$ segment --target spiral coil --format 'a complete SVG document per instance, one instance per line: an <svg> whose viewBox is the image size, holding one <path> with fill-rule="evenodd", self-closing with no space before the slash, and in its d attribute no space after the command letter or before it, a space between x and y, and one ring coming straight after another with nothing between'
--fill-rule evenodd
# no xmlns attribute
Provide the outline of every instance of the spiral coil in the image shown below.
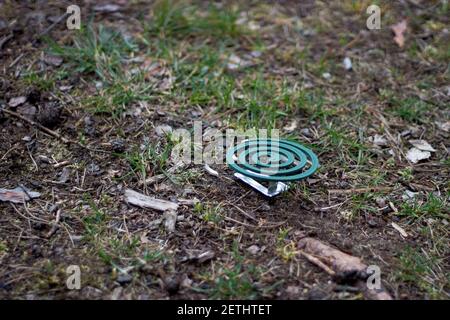
<svg viewBox="0 0 450 320"><path fill-rule="evenodd" d="M297 143L282 139L249 139L229 149L226 156L228 166L237 172L260 181L278 181L283 182L303 179L313 174L319 166L319 162L317 156L309 149Z"/></svg>

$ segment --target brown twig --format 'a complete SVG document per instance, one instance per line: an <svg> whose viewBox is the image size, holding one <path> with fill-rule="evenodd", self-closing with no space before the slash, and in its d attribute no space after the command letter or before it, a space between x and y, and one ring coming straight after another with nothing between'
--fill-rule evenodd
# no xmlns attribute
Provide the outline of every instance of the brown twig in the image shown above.
<svg viewBox="0 0 450 320"><path fill-rule="evenodd" d="M2 111L17 118L18 118L23 121L27 122L31 125L36 127L48 134L59 139L65 143L69 144L70 143L75 143L73 142L72 142L68 139L62 136L58 133L34 121L23 116L16 112L7 109L3 109Z"/></svg>
<svg viewBox="0 0 450 320"><path fill-rule="evenodd" d="M368 187L367 188L363 188L343 189L342 190L336 189L332 189L328 190L329 193L338 194L350 194L357 193L376 192L389 192L395 189L392 187Z"/></svg>
<svg viewBox="0 0 450 320"><path fill-rule="evenodd" d="M34 45L41 37L49 33L53 28L67 17L69 16L69 13L66 12L57 19L53 23L37 36L37 38L33 40L32 44Z"/></svg>
<svg viewBox="0 0 450 320"><path fill-rule="evenodd" d="M307 259L307 260L316 265L322 269L330 275L333 276L336 274L334 271L321 261L317 258L301 250L296 251L299 253Z"/></svg>
<svg viewBox="0 0 450 320"><path fill-rule="evenodd" d="M54 223L53 223L52 227L48 233L47 232L46 238L48 239L53 236L53 234L57 231L59 222L60 222L61 213L61 209L58 209L56 214L56 218Z"/></svg>
<svg viewBox="0 0 450 320"><path fill-rule="evenodd" d="M242 209L230 202L227 202L227 204L233 206L235 208L246 217L252 220L257 221L259 220L255 218L255 217L250 214L246 212Z"/></svg>
<svg viewBox="0 0 450 320"><path fill-rule="evenodd" d="M0 40L0 50L2 50L4 44L12 38L13 38L13 34L10 34L4 37Z"/></svg>
<svg viewBox="0 0 450 320"><path fill-rule="evenodd" d="M45 133L58 139L67 144L74 144L79 146L80 147L91 151L108 153L108 151L97 149L90 148L84 145L79 142L71 140L52 130L34 121L23 116L16 112L6 109L2 109L1 111L6 113L7 114L15 117L30 124L31 125L36 127Z"/></svg>

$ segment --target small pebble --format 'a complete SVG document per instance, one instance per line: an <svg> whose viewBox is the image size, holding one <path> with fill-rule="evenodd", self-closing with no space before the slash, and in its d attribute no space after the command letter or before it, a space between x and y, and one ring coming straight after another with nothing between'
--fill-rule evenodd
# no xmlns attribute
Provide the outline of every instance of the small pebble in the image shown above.
<svg viewBox="0 0 450 320"><path fill-rule="evenodd" d="M113 151L117 153L123 153L126 149L125 145L125 141L124 140L119 138L120 139L115 139L111 141L111 146Z"/></svg>
<svg viewBox="0 0 450 320"><path fill-rule="evenodd" d="M133 279L131 275L126 273L122 273L117 276L117 281L120 285L124 285L130 283L132 280Z"/></svg>
<svg viewBox="0 0 450 320"><path fill-rule="evenodd" d="M375 200L375 201L378 206L378 207L382 208L386 206L386 202L385 198L381 197L377 197Z"/></svg>
<svg viewBox="0 0 450 320"><path fill-rule="evenodd" d="M251 246L247 248L247 250L250 254L255 255L260 251L260 250L259 246L255 245L251 245Z"/></svg>
<svg viewBox="0 0 450 320"><path fill-rule="evenodd" d="M155 133L156 131L157 136L162 137L166 136L166 135L171 133L173 129L172 128L171 126L167 125L160 125L155 128Z"/></svg>
<svg viewBox="0 0 450 320"><path fill-rule="evenodd" d="M164 281L167 292L171 295L172 295L176 294L179 290L180 286L180 282L175 278L169 277Z"/></svg>

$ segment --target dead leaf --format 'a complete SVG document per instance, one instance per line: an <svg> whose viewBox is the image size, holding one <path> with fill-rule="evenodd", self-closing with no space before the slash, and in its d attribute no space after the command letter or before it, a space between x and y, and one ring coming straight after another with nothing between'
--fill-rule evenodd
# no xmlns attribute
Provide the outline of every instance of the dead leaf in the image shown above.
<svg viewBox="0 0 450 320"><path fill-rule="evenodd" d="M17 113L18 113L29 119L33 120L38 110L37 109L35 106L33 106L26 104L27 105L22 105L18 107L17 108Z"/></svg>
<svg viewBox="0 0 450 320"><path fill-rule="evenodd" d="M56 67L60 66L63 62L63 60L61 57L53 55L45 55L43 61L48 65L54 66Z"/></svg>
<svg viewBox="0 0 450 320"><path fill-rule="evenodd" d="M155 131L157 136L161 137L165 137L166 135L171 134L173 130L171 126L169 125L160 125L156 127L155 126Z"/></svg>
<svg viewBox="0 0 450 320"><path fill-rule="evenodd" d="M413 163L417 163L421 160L429 159L427 158L431 157L431 153L428 151L423 151L414 147L408 151L406 155L406 159Z"/></svg>
<svg viewBox="0 0 450 320"><path fill-rule="evenodd" d="M297 127L297 120L293 120L290 125L284 127L283 129L288 132L293 132Z"/></svg>
<svg viewBox="0 0 450 320"><path fill-rule="evenodd" d="M409 144L410 143L416 148L422 151L436 152L436 150L425 140L409 140Z"/></svg>
<svg viewBox="0 0 450 320"><path fill-rule="evenodd" d="M344 68L348 71L352 70L352 62L350 58L349 57L345 57L343 61Z"/></svg>
<svg viewBox="0 0 450 320"><path fill-rule="evenodd" d="M448 122L435 122L440 130L447 132L450 132L450 121L446 121Z"/></svg>
<svg viewBox="0 0 450 320"><path fill-rule="evenodd" d="M18 187L14 189L6 189L0 188L0 201L16 203L23 203L32 199L36 198L40 196L40 193L31 191L26 188L22 187Z"/></svg>
<svg viewBox="0 0 450 320"><path fill-rule="evenodd" d="M93 7L94 11L98 12L107 13L111 13L119 11L122 8L118 5L114 4L105 4L103 5L97 5Z"/></svg>
<svg viewBox="0 0 450 320"><path fill-rule="evenodd" d="M394 33L394 40L401 49L404 45L405 41L404 34L407 29L407 20L405 19L400 22L392 26L391 29Z"/></svg>
<svg viewBox="0 0 450 320"><path fill-rule="evenodd" d="M8 103L8 105L12 107L16 107L26 102L27 98L24 96L18 96L20 97L11 98Z"/></svg>
<svg viewBox="0 0 450 320"><path fill-rule="evenodd" d="M386 146L388 145L388 141L387 140L383 135L376 134L372 137L370 137L370 140L372 140L373 144L377 146Z"/></svg>
<svg viewBox="0 0 450 320"><path fill-rule="evenodd" d="M164 226L167 232L171 233L175 231L175 227L177 219L177 214L176 210L166 210L164 213L163 217L164 221Z"/></svg>
<svg viewBox="0 0 450 320"><path fill-rule="evenodd" d="M260 247L256 245L251 245L251 246L247 248L247 250L250 254L255 255L260 251Z"/></svg>
<svg viewBox="0 0 450 320"><path fill-rule="evenodd" d="M322 75L324 79L329 80L331 79L332 75L328 72L324 72Z"/></svg>
<svg viewBox="0 0 450 320"><path fill-rule="evenodd" d="M251 61L245 60L234 54L231 54L228 59L227 66L228 69L231 70L236 70L250 66L253 63L249 62Z"/></svg>

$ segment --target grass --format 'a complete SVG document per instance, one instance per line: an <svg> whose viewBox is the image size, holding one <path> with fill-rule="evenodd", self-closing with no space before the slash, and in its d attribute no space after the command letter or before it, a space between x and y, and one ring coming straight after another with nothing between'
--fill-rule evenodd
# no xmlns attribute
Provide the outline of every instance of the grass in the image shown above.
<svg viewBox="0 0 450 320"><path fill-rule="evenodd" d="M402 204L398 214L405 217L411 218L414 220L422 218L432 218L449 219L450 217L446 200L431 193L426 196L426 200L422 203L416 200L411 203L406 202Z"/></svg>
<svg viewBox="0 0 450 320"><path fill-rule="evenodd" d="M73 45L69 46L64 46L54 42L50 42L50 53L63 57L67 63L70 70L80 74L95 75L102 81L110 84L121 78L122 70L121 66L124 60L137 50L137 45L126 38L119 32L101 25L97 29L91 25L87 25L87 27L81 29L73 39Z"/></svg>
<svg viewBox="0 0 450 320"><path fill-rule="evenodd" d="M118 233L116 228L113 229L110 224L114 219L113 217L108 217L104 209L99 208L100 205L105 206L112 200L104 196L98 205L87 194L85 198L92 212L83 218L83 225L85 229L85 239L90 245L96 255L104 264L113 268L113 273L124 268L141 266L147 263L156 263L170 261L170 256L157 245L152 243L147 243L143 244L138 236L133 235L129 236L123 233Z"/></svg>
<svg viewBox="0 0 450 320"><path fill-rule="evenodd" d="M127 62L137 51L138 45L130 39L123 36L119 31L99 25L97 28L90 25L80 30L74 38L71 46L65 46L51 41L49 51L53 54L63 57L67 64L64 68L67 74L74 73L84 76L92 77L97 80L100 86L95 95L86 96L81 103L94 113L106 113L118 118L133 102L151 100L154 84L146 82L144 78L144 70L138 70L134 73L129 71Z"/></svg>
<svg viewBox="0 0 450 320"><path fill-rule="evenodd" d="M214 284L209 293L211 299L256 299L260 297L259 289L255 285L255 280L259 278L261 274L261 269L254 265L245 262L245 257L240 254L236 241L233 245L232 255L234 262L233 266L230 267L226 266L222 267L219 271L219 275L213 280Z"/></svg>
<svg viewBox="0 0 450 320"><path fill-rule="evenodd" d="M44 76L37 74L39 73L33 71L28 73L23 76L22 80L26 86L32 86L37 88L41 91L49 91L53 89L55 85L55 78L47 73L43 75Z"/></svg>
<svg viewBox="0 0 450 320"><path fill-rule="evenodd" d="M85 195L85 200L88 204L91 209L92 213L88 215L83 218L83 224L85 229L85 233L87 238L93 240L97 238L105 229L104 225L107 219L106 215L103 210L98 207L89 195Z"/></svg>
<svg viewBox="0 0 450 320"><path fill-rule="evenodd" d="M149 142L145 143L142 148L135 147L133 151L128 152L124 156L130 166L131 171L136 175L138 179L144 181L149 176L153 176L158 174L165 173L168 166L173 145L170 139L166 142L162 142L160 141L155 143Z"/></svg>
<svg viewBox="0 0 450 320"><path fill-rule="evenodd" d="M229 106L231 101L231 95L235 87L235 83L232 77L224 73L224 63L221 58L222 54L226 51L222 46L214 47L203 44L202 45L194 46L188 48L186 54L190 57L187 59L174 59L171 64L176 80L176 89L172 96L180 101L192 105L204 106L210 104L215 104L219 110L224 106Z"/></svg>
<svg viewBox="0 0 450 320"><path fill-rule="evenodd" d="M437 268L438 265L442 263L441 258L432 255L423 250L407 247L401 254L399 258L400 264L400 268L396 275L397 279L407 284L413 285L427 293L429 299L448 299L448 295L445 294L445 287L450 286L450 278L448 274L442 275Z"/></svg>
<svg viewBox="0 0 450 320"><path fill-rule="evenodd" d="M243 97L240 108L243 110L237 118L237 122L240 127L245 129L250 128L263 128L272 129L277 127L277 120L287 116L287 110L292 108L292 104L293 95L287 94L286 84L279 85L275 79L267 79L260 73L256 73L255 75L249 76L243 81Z"/></svg>
<svg viewBox="0 0 450 320"><path fill-rule="evenodd" d="M2 240L0 240L0 259L8 253L8 247L6 241Z"/></svg>
<svg viewBox="0 0 450 320"><path fill-rule="evenodd" d="M408 122L415 123L424 123L427 119L426 114L430 109L429 105L422 101L417 98L410 97L405 99L401 99L393 98L391 102L392 105L391 110L392 113L397 116Z"/></svg>
<svg viewBox="0 0 450 320"><path fill-rule="evenodd" d="M276 252L279 257L285 262L288 262L293 260L297 255L297 247L294 241L288 239L289 232L291 231L291 228L280 228L278 232L276 243Z"/></svg>
<svg viewBox="0 0 450 320"><path fill-rule="evenodd" d="M238 12L229 8L220 8L214 5L210 4L205 12L201 10L198 6L181 1L164 0L159 2L154 6L152 18L148 21L144 22L144 31L147 37L153 37L178 39L182 38L200 36L221 40L238 37L244 32L240 26L236 24Z"/></svg>
<svg viewBox="0 0 450 320"><path fill-rule="evenodd" d="M223 219L222 213L223 209L221 205L213 205L208 203L204 204L203 204L199 202L195 204L193 212L199 215L200 215L203 220L208 223L208 222L214 224L214 225L218 225Z"/></svg>
<svg viewBox="0 0 450 320"><path fill-rule="evenodd" d="M373 206L373 199L374 199L376 195L372 193L366 193L362 194L355 194L351 196L351 210L352 214L351 214L350 218L353 218L361 216L361 214L375 214L377 213L377 209Z"/></svg>
<svg viewBox="0 0 450 320"><path fill-rule="evenodd" d="M405 182L409 182L413 180L414 179L413 170L411 167L406 167L406 168L399 170L398 173L403 181Z"/></svg>
<svg viewBox="0 0 450 320"><path fill-rule="evenodd" d="M171 58L172 65L178 85L183 90L176 91L179 98L185 95L190 103L203 105L214 100L220 105L229 105L231 91L233 87L230 78L222 78L212 75L220 64L219 58L222 51L204 45L199 48L192 48L191 51L200 53L199 60L194 63L187 61L182 63L173 57L174 48L172 43L166 38L193 36L213 37L225 45L226 40L241 35L241 29L236 23L236 13L228 9L219 9L212 5L208 7L204 14L199 14L198 8L175 1L160 1L154 8L154 17L144 24L146 34L149 40L144 39L140 45L147 45L151 51L155 36L159 47L155 49L156 56ZM88 76L93 76L101 81L101 87L95 95L86 97L82 103L88 107L94 113L109 113L116 117L126 111L128 106L135 102L154 99L155 90L155 84L145 82L143 71L131 75L125 63L138 51L139 45L138 41L125 37L119 32L101 25L97 28L89 25L78 32L70 46L49 41L51 54L62 56L67 63L67 71ZM41 86L49 86L42 81Z"/></svg>
<svg viewBox="0 0 450 320"><path fill-rule="evenodd" d="M87 97L83 100L83 104L94 114L110 114L115 118L117 118L126 111L128 106L130 106L133 102L150 100L152 96L148 95L153 91L151 85L143 85L132 80L121 82L117 82L112 85L98 91L96 95Z"/></svg>

